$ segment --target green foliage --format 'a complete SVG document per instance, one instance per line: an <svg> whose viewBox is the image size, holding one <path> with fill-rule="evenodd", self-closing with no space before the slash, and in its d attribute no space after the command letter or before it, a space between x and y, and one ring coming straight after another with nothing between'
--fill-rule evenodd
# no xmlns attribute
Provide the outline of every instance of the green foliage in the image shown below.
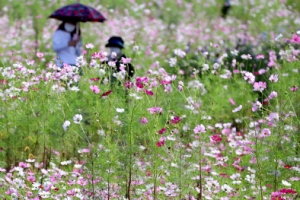
<svg viewBox="0 0 300 200"><path fill-rule="evenodd" d="M300 2L298 1L291 0L287 0L287 3L290 7L291 5L291 8L296 10L296 11L300 12Z"/></svg>

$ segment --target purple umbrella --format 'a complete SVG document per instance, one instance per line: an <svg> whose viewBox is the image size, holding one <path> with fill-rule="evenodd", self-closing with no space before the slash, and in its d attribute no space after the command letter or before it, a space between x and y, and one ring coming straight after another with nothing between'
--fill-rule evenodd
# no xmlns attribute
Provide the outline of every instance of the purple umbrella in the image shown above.
<svg viewBox="0 0 300 200"><path fill-rule="evenodd" d="M89 6L84 5L79 3L75 3L77 4L73 4L65 6L57 10L48 17L64 21L73 20L71 21L88 22L103 22L106 20L105 18L100 12Z"/></svg>

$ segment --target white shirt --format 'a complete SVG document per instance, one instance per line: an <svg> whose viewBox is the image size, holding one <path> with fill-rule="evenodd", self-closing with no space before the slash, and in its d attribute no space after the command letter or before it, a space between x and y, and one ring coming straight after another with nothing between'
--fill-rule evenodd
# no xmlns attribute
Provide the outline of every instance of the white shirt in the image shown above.
<svg viewBox="0 0 300 200"><path fill-rule="evenodd" d="M70 46L68 46L68 44L71 39L71 34L68 32L62 30L58 30L54 33L53 40L53 49L57 54L57 58L56 62L57 66L62 67L64 63L67 64L72 65L76 65L76 59L81 53L81 47L82 45L81 40L77 43L76 47Z"/></svg>

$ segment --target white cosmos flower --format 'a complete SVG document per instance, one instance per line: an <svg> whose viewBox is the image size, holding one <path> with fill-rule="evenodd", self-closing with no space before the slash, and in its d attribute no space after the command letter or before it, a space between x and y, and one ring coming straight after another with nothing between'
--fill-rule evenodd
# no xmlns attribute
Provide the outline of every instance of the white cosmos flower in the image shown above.
<svg viewBox="0 0 300 200"><path fill-rule="evenodd" d="M124 109L122 108L116 108L116 111L119 113L123 113L124 111Z"/></svg>
<svg viewBox="0 0 300 200"><path fill-rule="evenodd" d="M67 165L72 163L72 161L70 160L66 160L68 161L63 161L62 160L61 165Z"/></svg>
<svg viewBox="0 0 300 200"><path fill-rule="evenodd" d="M79 164L75 164L74 167L78 169L79 169L83 166Z"/></svg>
<svg viewBox="0 0 300 200"><path fill-rule="evenodd" d="M71 124L70 121L66 120L62 126L63 126L64 131L67 131L67 129L70 125Z"/></svg>
<svg viewBox="0 0 300 200"><path fill-rule="evenodd" d="M99 76L101 76L101 77L105 75L105 70L103 69L99 69L99 73L98 71Z"/></svg>
<svg viewBox="0 0 300 200"><path fill-rule="evenodd" d="M176 65L177 61L177 59L175 58L170 58L169 61L170 67L174 67Z"/></svg>
<svg viewBox="0 0 300 200"><path fill-rule="evenodd" d="M76 114L73 118L74 123L79 124L80 124L80 123L82 120L82 115L80 114Z"/></svg>
<svg viewBox="0 0 300 200"><path fill-rule="evenodd" d="M80 89L76 86L72 86L71 88L70 86L70 90L76 92L80 91Z"/></svg>
<svg viewBox="0 0 300 200"><path fill-rule="evenodd" d="M135 52L139 50L139 46L133 46L133 51Z"/></svg>
<svg viewBox="0 0 300 200"><path fill-rule="evenodd" d="M276 36L275 41L277 41L284 36L282 34L278 34L280 35Z"/></svg>
<svg viewBox="0 0 300 200"><path fill-rule="evenodd" d="M234 113L240 111L242 109L242 105L239 105L239 106L231 111Z"/></svg>
<svg viewBox="0 0 300 200"><path fill-rule="evenodd" d="M292 184L284 180L282 180L282 184L285 186L290 187L291 185Z"/></svg>
<svg viewBox="0 0 300 200"><path fill-rule="evenodd" d="M221 186L221 190L226 191L224 192L229 193L234 189L229 186L230 185L225 184Z"/></svg>
<svg viewBox="0 0 300 200"><path fill-rule="evenodd" d="M86 48L89 49L93 49L94 47L94 45L90 43L88 43L87 45L86 43Z"/></svg>

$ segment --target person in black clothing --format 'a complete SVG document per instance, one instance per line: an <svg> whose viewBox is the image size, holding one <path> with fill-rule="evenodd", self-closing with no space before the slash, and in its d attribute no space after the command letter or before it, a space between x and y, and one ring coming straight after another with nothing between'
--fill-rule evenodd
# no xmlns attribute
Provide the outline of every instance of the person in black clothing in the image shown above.
<svg viewBox="0 0 300 200"><path fill-rule="evenodd" d="M108 64L111 60L112 61L115 63L115 66L111 68L113 68L113 73L117 73L121 71L122 69L123 66L126 72L125 77L125 81L130 81L130 80L134 75L135 71L134 67L130 62L126 61L123 61L127 58L125 54L122 53L122 49L124 48L124 42L122 38L118 36L111 36L113 37L109 38L108 42L105 47L110 48L110 53L108 57L108 60L104 62L104 64Z"/></svg>
<svg viewBox="0 0 300 200"><path fill-rule="evenodd" d="M222 18L226 18L227 15L231 7L230 0L225 0L224 4L221 10L221 14Z"/></svg>

